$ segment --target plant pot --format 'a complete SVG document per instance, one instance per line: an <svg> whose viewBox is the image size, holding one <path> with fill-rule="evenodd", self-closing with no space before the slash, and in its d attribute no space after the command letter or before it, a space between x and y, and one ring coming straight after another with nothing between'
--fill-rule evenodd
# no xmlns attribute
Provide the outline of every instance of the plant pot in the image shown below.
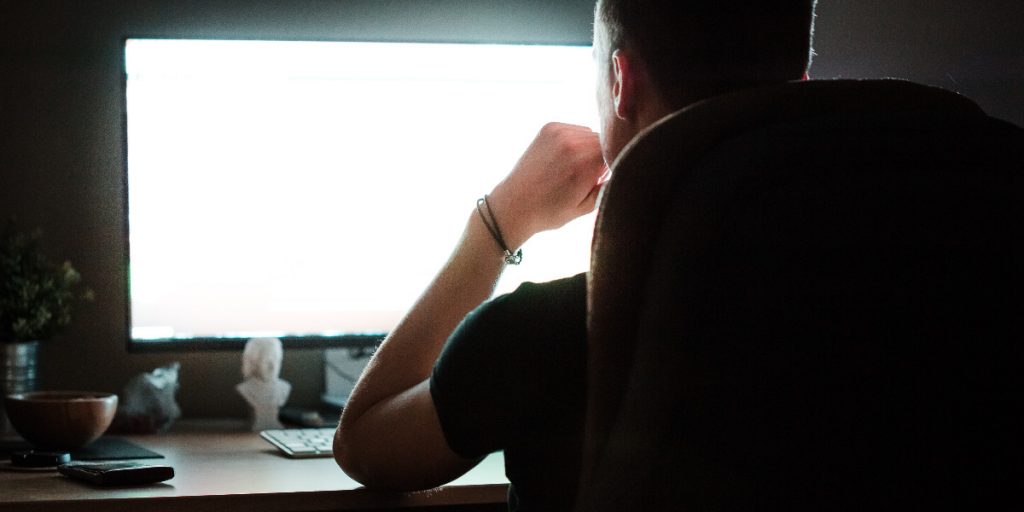
<svg viewBox="0 0 1024 512"><path fill-rule="evenodd" d="M9 394L32 392L36 390L38 341L31 341L27 342L0 343L0 395L5 396ZM4 409L3 400L0 400L0 439L14 439L20 437L13 428Z"/></svg>

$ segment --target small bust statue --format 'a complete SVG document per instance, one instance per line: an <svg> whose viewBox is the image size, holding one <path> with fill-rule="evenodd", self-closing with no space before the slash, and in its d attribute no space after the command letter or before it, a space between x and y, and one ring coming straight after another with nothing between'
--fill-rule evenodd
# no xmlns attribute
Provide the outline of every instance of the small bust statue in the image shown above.
<svg viewBox="0 0 1024 512"><path fill-rule="evenodd" d="M252 338L246 344L243 352L242 369L244 381L235 386L240 395L248 402L252 409L252 430L257 431L274 428L283 428L278 419L279 408L285 404L291 390L291 384L279 378L283 353L281 341L275 338Z"/></svg>

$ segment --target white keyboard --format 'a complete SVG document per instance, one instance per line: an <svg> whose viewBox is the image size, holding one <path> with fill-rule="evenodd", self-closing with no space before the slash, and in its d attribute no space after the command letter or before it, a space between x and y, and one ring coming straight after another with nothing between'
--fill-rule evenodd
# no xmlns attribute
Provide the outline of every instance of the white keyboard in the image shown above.
<svg viewBox="0 0 1024 512"><path fill-rule="evenodd" d="M271 444L288 457L297 458L331 457L333 440L335 431L334 427L320 428L271 429L260 431L260 436Z"/></svg>

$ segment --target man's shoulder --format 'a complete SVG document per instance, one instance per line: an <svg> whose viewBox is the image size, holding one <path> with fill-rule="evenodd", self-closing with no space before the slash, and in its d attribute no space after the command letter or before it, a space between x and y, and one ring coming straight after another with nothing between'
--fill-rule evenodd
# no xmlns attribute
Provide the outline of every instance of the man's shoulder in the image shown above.
<svg viewBox="0 0 1024 512"><path fill-rule="evenodd" d="M534 307L544 307L564 305L567 301L572 302L581 299L585 300L587 272L576 275L544 282L524 282L512 292L498 297L486 304L485 307L517 306L529 308Z"/></svg>
<svg viewBox="0 0 1024 512"><path fill-rule="evenodd" d="M500 296L480 306L466 317L448 341L441 360L457 357L453 353L468 353L477 358L487 354L494 357L505 358L510 352L515 353L526 343L546 343L553 338L585 336L586 294L586 272L577 275L546 282L525 282L514 291Z"/></svg>

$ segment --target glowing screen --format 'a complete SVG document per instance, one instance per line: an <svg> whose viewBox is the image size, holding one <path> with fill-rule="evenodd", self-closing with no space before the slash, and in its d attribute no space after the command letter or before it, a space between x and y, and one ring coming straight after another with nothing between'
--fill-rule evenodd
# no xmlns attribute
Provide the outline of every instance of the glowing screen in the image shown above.
<svg viewBox="0 0 1024 512"><path fill-rule="evenodd" d="M412 304L450 254L479 198L506 175L545 121L569 122L597 128L590 47L524 45L128 39L125 46L129 254L132 337L134 341L267 336L328 336L388 332ZM588 266L592 214L556 232L539 234L524 247L524 264L507 269L497 291L506 293L525 280L541 281L585 271Z"/></svg>

